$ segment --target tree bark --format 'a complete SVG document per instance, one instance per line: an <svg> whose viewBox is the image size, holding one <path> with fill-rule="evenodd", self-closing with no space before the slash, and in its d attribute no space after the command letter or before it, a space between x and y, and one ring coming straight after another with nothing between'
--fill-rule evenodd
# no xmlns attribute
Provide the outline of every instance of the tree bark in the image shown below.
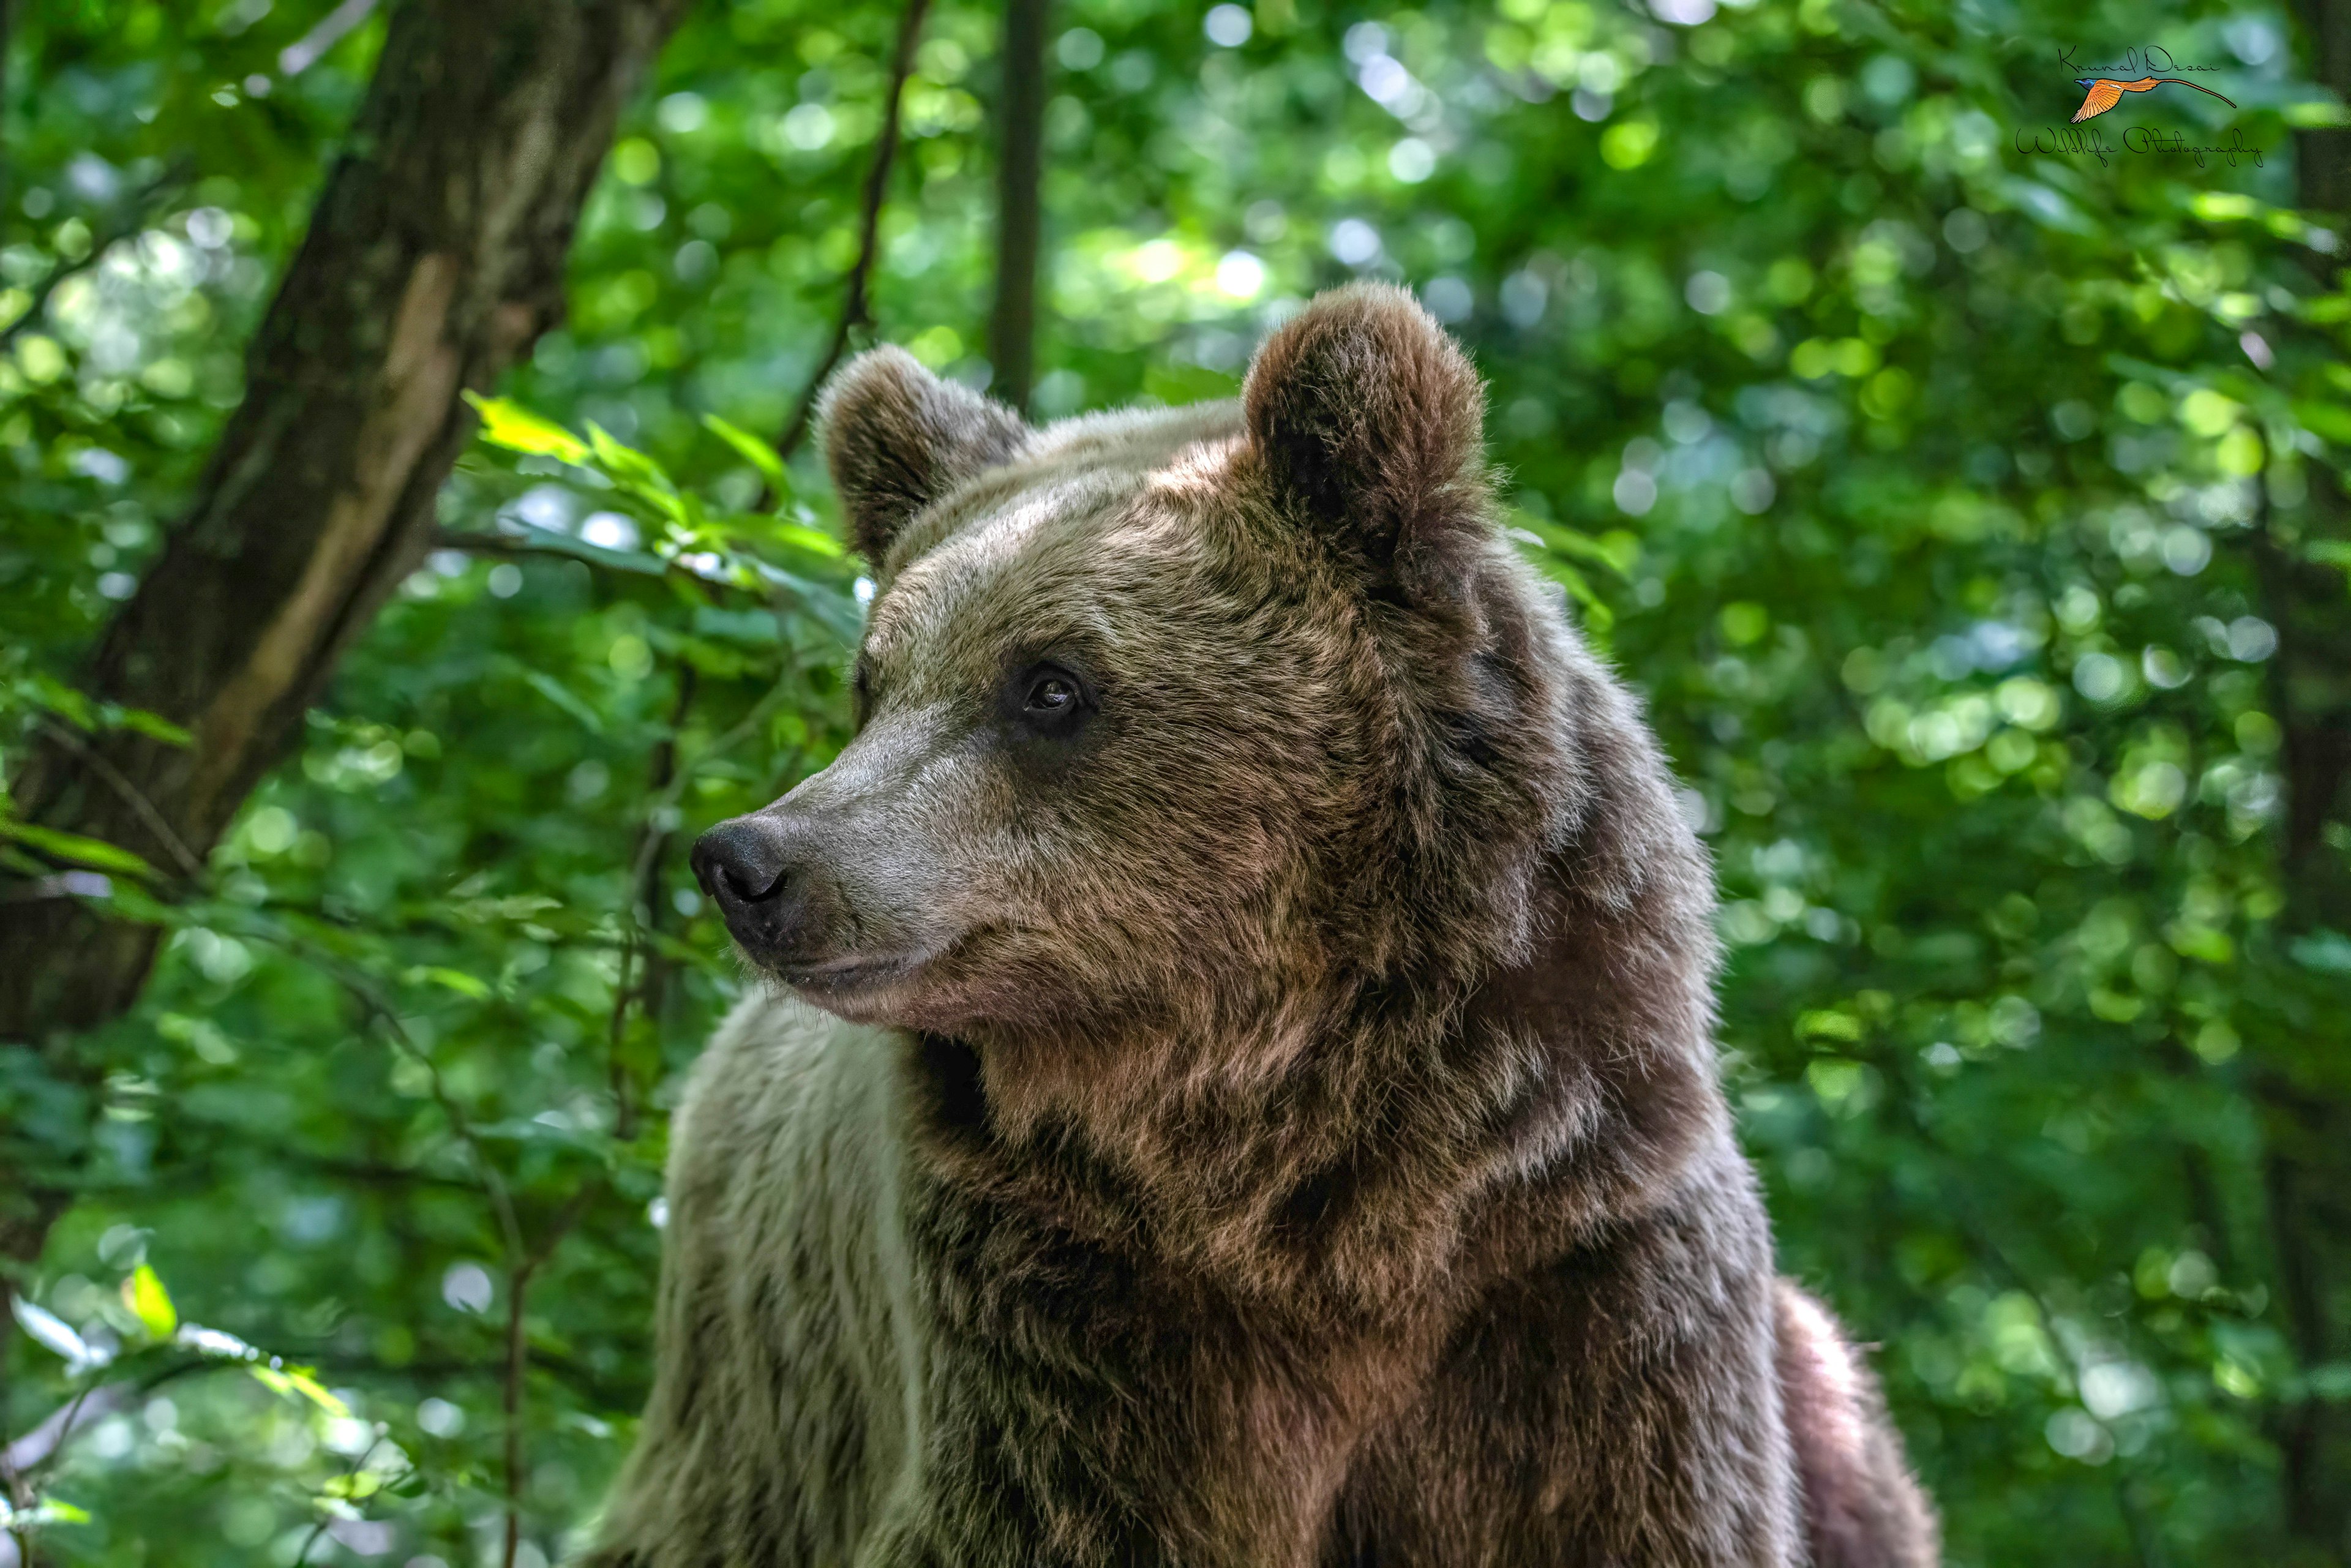
<svg viewBox="0 0 2351 1568"><path fill-rule="evenodd" d="M2256 545L2263 612L2279 634L2269 674L2269 702L2282 732L2280 762L2284 798L2279 870L2285 900L2277 932L2289 962L2273 998L2277 1039L2266 1042L2254 1079L2267 1144L2265 1178L2283 1325L2304 1373L2351 1357L2351 1023L2342 1005L2340 977L2290 962L2320 932L2351 935L2351 589L2342 570L2314 559L2314 544L2346 539L2351 507L2339 469L2314 462L2307 504L2287 522L2273 521ZM2285 1525L2304 1560L2351 1564L2351 1409L2304 1389L2282 1406L2273 1427L2281 1451ZM2351 220L2351 131L2323 128L2296 133L2297 197L2304 210ZM2305 0L2303 9L2314 78L2351 100L2351 0ZM2339 256L2313 256L2321 287L2331 288Z"/></svg>
<svg viewBox="0 0 2351 1568"><path fill-rule="evenodd" d="M1041 235L1040 192L1043 115L1046 94L1046 41L1048 0L1007 0L1001 60L998 263L996 297L988 332L993 395L1025 415L1033 382L1038 260Z"/></svg>
<svg viewBox="0 0 2351 1568"><path fill-rule="evenodd" d="M410 0L393 11L379 67L341 157L248 353L246 392L160 557L103 633L82 683L97 697L161 714L193 735L183 747L124 728L83 737L53 728L26 752L11 788L18 815L32 824L119 843L175 875L197 870L261 775L285 753L331 668L426 548L437 492L473 427L461 391L484 390L561 314L563 266L582 204L606 152L619 110L684 8L685 0ZM129 1009L150 972L158 936L43 883L0 887L0 1049L29 1047L50 1073L87 1097L99 1069L72 1040ZM32 1259L71 1195L70 1155L36 1169L0 1168L0 1258Z"/></svg>

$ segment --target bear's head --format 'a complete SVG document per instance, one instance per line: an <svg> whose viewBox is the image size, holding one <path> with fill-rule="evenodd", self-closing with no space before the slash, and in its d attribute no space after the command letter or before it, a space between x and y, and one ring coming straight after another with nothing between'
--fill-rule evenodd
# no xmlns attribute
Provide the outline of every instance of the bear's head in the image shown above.
<svg viewBox="0 0 2351 1568"><path fill-rule="evenodd" d="M1141 1056L1187 1073L1243 1071L1302 1051L1335 1018L1464 985L1529 952L1543 881L1566 876L1605 902L1651 850L1685 870L1689 857L1640 722L1500 533L1483 463L1480 385L1464 354L1403 290L1362 284L1322 296L1264 342L1235 404L1095 415L1040 428L885 348L843 368L821 404L831 469L851 528L878 582L854 675L860 733L831 765L765 810L714 828L695 847L695 869L753 963L837 1015L946 1036L1061 1073L1122 1059L1121 1043L1156 1042ZM1596 808L1629 770L1645 794L1630 837Z"/></svg>

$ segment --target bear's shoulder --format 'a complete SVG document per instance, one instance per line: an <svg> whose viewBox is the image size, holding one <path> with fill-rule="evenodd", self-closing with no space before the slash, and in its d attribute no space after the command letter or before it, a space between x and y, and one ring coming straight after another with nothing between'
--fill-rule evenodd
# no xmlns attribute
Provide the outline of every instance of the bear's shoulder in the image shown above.
<svg viewBox="0 0 2351 1568"><path fill-rule="evenodd" d="M878 1172L843 1167L870 1166L893 1127L893 1068L904 1047L899 1032L845 1022L794 998L761 988L744 998L725 1019L690 1075L673 1129L670 1183L674 1211L727 1202L727 1194L797 1192L810 1198L841 1186L842 1176L870 1196Z"/></svg>

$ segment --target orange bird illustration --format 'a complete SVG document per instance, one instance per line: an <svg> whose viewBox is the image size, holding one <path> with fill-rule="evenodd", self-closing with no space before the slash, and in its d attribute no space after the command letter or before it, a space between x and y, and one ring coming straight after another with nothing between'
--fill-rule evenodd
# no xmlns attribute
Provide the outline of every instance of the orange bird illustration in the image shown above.
<svg viewBox="0 0 2351 1568"><path fill-rule="evenodd" d="M2127 82L2106 78L2077 78L2077 83L2089 90L2073 122L2077 123L2105 113L2116 106L2125 92L2145 92L2165 84L2188 86L2219 99L2233 109L2234 103L2214 90L2185 78L2151 77Z"/></svg>

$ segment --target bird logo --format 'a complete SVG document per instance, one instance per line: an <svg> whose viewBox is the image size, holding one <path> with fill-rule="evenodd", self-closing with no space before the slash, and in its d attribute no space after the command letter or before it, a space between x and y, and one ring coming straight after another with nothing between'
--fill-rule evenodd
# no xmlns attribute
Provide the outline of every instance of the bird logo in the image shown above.
<svg viewBox="0 0 2351 1568"><path fill-rule="evenodd" d="M2185 78L2150 76L2131 81L2102 78L2076 78L2076 84L2088 89L2086 97L2071 122L2078 123L2103 114L2113 109L2125 92L2146 92L2164 84L2187 86L2218 99L2233 109L2235 103L2214 90Z"/></svg>

